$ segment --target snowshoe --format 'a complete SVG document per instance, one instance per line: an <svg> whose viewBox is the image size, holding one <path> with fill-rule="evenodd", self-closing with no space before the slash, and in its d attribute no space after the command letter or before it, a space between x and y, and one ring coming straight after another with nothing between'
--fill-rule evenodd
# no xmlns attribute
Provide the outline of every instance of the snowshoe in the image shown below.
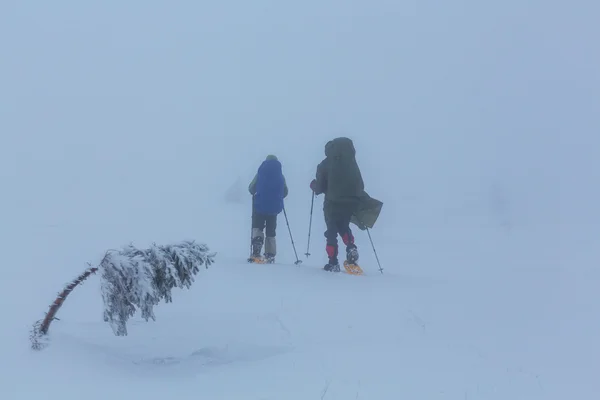
<svg viewBox="0 0 600 400"><path fill-rule="evenodd" d="M363 273L364 273L362 269L359 265L355 263L351 263L347 260L345 261L344 262L344 267L347 273L353 275L363 275Z"/></svg>
<svg viewBox="0 0 600 400"><path fill-rule="evenodd" d="M272 264L275 262L275 255L267 253L266 255L265 253L264 259L265 263Z"/></svg>
<svg viewBox="0 0 600 400"><path fill-rule="evenodd" d="M252 255L247 259L248 263L253 263L262 264L266 263L265 259L264 258L260 256L256 256Z"/></svg>

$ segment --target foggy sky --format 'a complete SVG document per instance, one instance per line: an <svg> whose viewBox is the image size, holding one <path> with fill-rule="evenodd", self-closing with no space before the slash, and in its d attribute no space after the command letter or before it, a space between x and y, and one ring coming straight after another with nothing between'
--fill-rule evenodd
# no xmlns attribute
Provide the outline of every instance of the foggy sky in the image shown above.
<svg viewBox="0 0 600 400"><path fill-rule="evenodd" d="M499 190L516 217L563 222L569 218L598 219L600 68L597 40L600 5L593 1L458 1L307 1L288 3L277 1L166 2L114 1L3 2L0 6L0 176L4 194L0 200L1 217L37 216L48 223L72 216L136 217L179 207L203 206L202 196L217 197L239 176L249 180L265 154L274 153L281 157L292 191L289 202L307 208L308 186L327 140L343 134L354 139L369 193L385 201L390 219L405 213L423 215L472 201L493 203ZM172 192L150 189L159 184L177 187L178 201Z"/></svg>

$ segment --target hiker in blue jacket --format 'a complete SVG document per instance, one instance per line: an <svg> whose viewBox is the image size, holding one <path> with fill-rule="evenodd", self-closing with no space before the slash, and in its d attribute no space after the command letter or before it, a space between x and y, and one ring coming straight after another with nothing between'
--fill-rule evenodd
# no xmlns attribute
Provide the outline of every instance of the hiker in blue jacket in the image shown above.
<svg viewBox="0 0 600 400"><path fill-rule="evenodd" d="M269 155L261 164L254 178L248 188L250 193L253 197L252 218L252 232L251 236L252 254L248 261L251 262L264 262L273 263L276 255L276 237L277 217L283 210L283 200L288 194L288 189L285 178L282 172L282 165L275 155ZM264 243L264 260L260 255ZM266 228L266 239L265 236L265 226Z"/></svg>

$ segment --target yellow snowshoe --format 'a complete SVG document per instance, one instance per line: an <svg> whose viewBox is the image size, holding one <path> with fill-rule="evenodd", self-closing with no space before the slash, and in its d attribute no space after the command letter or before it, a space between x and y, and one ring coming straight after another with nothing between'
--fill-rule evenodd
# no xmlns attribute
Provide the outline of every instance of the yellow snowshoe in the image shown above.
<svg viewBox="0 0 600 400"><path fill-rule="evenodd" d="M252 263L263 264L267 263L267 260L260 256L250 256L247 261L249 262L247 263Z"/></svg>
<svg viewBox="0 0 600 400"><path fill-rule="evenodd" d="M353 275L363 275L364 271L362 269L358 264L354 263L350 263L346 260L345 262L344 260L344 267L347 273Z"/></svg>

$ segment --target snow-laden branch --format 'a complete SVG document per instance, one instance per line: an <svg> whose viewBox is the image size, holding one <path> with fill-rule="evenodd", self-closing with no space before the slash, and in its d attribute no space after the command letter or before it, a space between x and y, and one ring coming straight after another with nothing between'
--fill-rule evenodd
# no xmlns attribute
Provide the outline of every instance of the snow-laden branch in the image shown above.
<svg viewBox="0 0 600 400"><path fill-rule="evenodd" d="M138 249L130 245L118 251L109 251L101 261L100 266L102 282L101 287L104 304L104 320L110 324L116 336L127 336L126 322L139 309L143 318L147 321L156 319L152 308L162 300L168 303L172 301L171 290L176 287L181 288L190 288L194 281L194 277L202 266L209 267L214 261L214 256L205 245L201 245L190 241L186 241L180 244L163 246L154 245L147 249Z"/></svg>

